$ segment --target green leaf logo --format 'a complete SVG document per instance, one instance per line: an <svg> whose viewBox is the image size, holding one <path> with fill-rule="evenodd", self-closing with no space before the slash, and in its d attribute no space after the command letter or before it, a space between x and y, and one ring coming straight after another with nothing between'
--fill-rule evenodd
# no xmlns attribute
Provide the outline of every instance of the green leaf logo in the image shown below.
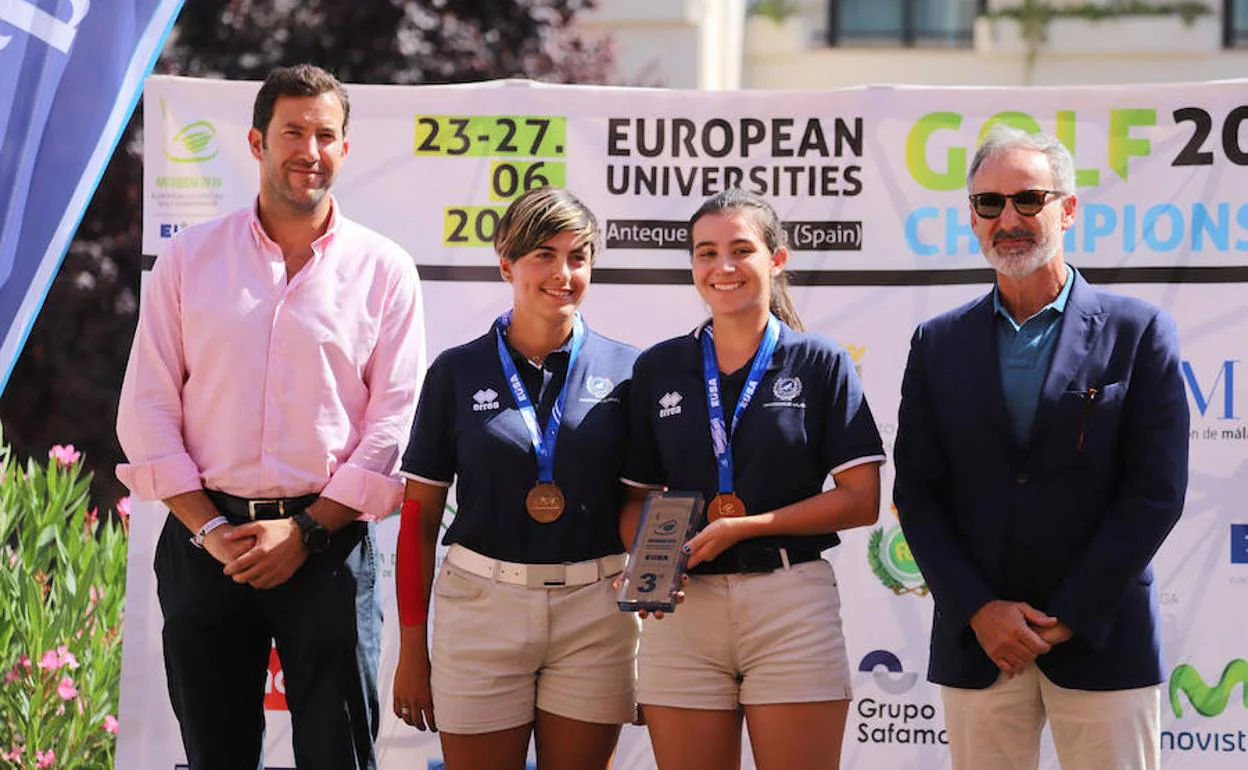
<svg viewBox="0 0 1248 770"><path fill-rule="evenodd" d="M874 529L868 543L868 562L872 571L885 587L897 595L911 593L921 596L927 595L929 590L907 543L899 523L891 527Z"/></svg>
<svg viewBox="0 0 1248 770"><path fill-rule="evenodd" d="M1218 717L1227 707L1232 691L1236 685L1245 685L1242 694L1245 708L1248 708L1248 661L1241 659L1234 659L1226 665L1216 686L1209 687L1194 667L1188 664L1181 664L1174 669L1169 681L1169 696L1172 709L1176 717L1183 717L1183 712L1179 696L1180 691L1186 695L1192 707L1203 717Z"/></svg>
<svg viewBox="0 0 1248 770"><path fill-rule="evenodd" d="M187 124L172 137L168 141L165 152L166 158L171 161L181 163L199 163L214 159L219 154L219 147L215 140L216 132L214 126L209 122L201 120Z"/></svg>

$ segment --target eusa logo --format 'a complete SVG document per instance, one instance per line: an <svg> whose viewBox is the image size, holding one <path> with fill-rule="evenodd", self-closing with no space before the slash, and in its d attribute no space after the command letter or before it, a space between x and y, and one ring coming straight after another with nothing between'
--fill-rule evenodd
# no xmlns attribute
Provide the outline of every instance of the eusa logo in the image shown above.
<svg viewBox="0 0 1248 770"><path fill-rule="evenodd" d="M665 519L657 523L653 529L654 534L661 535L670 535L675 533L679 525L678 521L674 519Z"/></svg>
<svg viewBox="0 0 1248 770"><path fill-rule="evenodd" d="M905 146L906 165L913 180L930 191L945 192L964 189L969 163L978 142L994 124L1004 124L1029 132L1045 132L1054 135L1077 157L1076 186L1083 188L1100 186L1105 170L1129 182L1133 165L1154 155L1149 133L1188 135L1174 157L1163 161L1171 168L1211 166L1215 163L1248 166L1248 141L1240 130L1248 117L1248 104L1218 116L1201 107L1181 107L1164 117L1154 108L1110 109L1107 121L1098 116L1095 122L1107 124L1105 167L1078 167L1085 159L1076 151L1079 129L1091 120L1078 121L1075 110L1059 110L1051 123L1044 125L1033 115L1016 111L999 112L985 120L974 140L964 129L965 117L959 112L933 112L919 118L908 133ZM1094 254L1101 248L1127 254L1144 249L1161 254L1186 249L1194 252L1248 250L1248 204L1241 201L1198 201L1185 206L1161 200L1151 204L1112 205L1082 201L1079 222L1065 233L1064 248L1068 253ZM977 254L979 250L965 202L944 208L924 205L907 214L904 231L908 247L917 256Z"/></svg>

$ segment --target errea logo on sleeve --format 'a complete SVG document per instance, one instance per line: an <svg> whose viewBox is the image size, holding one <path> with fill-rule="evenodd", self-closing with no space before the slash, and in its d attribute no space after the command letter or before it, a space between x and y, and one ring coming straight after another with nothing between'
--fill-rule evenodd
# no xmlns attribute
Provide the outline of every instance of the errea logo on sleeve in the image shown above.
<svg viewBox="0 0 1248 770"><path fill-rule="evenodd" d="M472 398L475 403L471 406L474 412L497 410L501 407L497 399L499 394L491 388L486 388L477 391L473 394Z"/></svg>
<svg viewBox="0 0 1248 770"><path fill-rule="evenodd" d="M664 394L658 401L660 408L658 417L663 418L672 417L681 413L681 408L680 403L683 397L680 393L674 391Z"/></svg>

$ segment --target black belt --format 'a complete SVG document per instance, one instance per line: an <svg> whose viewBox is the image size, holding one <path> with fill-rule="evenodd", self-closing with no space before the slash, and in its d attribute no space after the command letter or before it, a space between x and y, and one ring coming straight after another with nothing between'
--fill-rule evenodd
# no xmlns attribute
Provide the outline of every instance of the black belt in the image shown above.
<svg viewBox="0 0 1248 770"><path fill-rule="evenodd" d="M233 522L244 521L289 518L303 511L320 497L319 493L287 498L267 498L249 499L214 490L204 490L220 512Z"/></svg>
<svg viewBox="0 0 1248 770"><path fill-rule="evenodd" d="M813 546L780 547L756 546L741 546L727 551L712 560L698 565L691 570L691 574L714 574L761 573L770 572L785 566L785 556L789 566L822 558L821 550Z"/></svg>

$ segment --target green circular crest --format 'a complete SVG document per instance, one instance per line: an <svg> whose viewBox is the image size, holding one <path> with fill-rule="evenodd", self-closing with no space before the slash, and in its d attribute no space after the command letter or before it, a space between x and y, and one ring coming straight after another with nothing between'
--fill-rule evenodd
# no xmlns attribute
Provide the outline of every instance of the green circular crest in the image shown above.
<svg viewBox="0 0 1248 770"><path fill-rule="evenodd" d="M868 545L868 559L870 568L883 585L897 595L908 593L926 594L928 590L920 570L905 539L900 524L886 529L878 528L872 532Z"/></svg>

